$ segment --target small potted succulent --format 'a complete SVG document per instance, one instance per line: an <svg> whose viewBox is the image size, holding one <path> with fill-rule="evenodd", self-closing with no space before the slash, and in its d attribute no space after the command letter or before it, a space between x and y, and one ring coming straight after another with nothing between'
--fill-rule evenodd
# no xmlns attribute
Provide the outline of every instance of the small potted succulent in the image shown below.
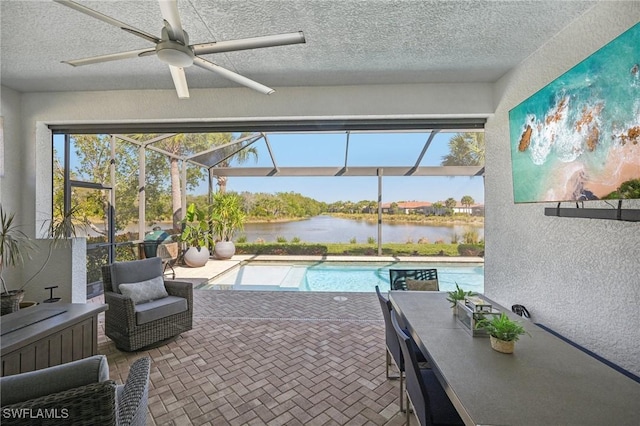
<svg viewBox="0 0 640 426"><path fill-rule="evenodd" d="M490 336L491 347L498 352L510 354L514 352L515 343L521 335L528 334L524 328L519 322L511 320L503 311L499 316L495 316L491 319L481 319L476 326L478 328L484 328Z"/></svg>
<svg viewBox="0 0 640 426"><path fill-rule="evenodd" d="M447 301L450 301L454 316L456 312L456 306L458 301L463 301L467 298L475 295L475 293L471 291L465 291L459 287L456 281L456 290L448 292Z"/></svg>

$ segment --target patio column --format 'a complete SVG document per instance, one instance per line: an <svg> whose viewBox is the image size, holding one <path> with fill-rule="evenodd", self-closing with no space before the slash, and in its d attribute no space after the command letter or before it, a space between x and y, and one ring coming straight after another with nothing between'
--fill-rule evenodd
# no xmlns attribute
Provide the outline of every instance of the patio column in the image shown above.
<svg viewBox="0 0 640 426"><path fill-rule="evenodd" d="M377 240L378 250L378 256L382 256L382 181L383 171L382 167L377 169L378 183L378 236Z"/></svg>
<svg viewBox="0 0 640 426"><path fill-rule="evenodd" d="M145 154L146 148L144 143L138 147L139 175L139 180L138 199L139 203L138 224L138 240L144 240L145 233L146 211L146 192L145 188L146 180L146 158Z"/></svg>
<svg viewBox="0 0 640 426"><path fill-rule="evenodd" d="M181 166L181 204L180 215L181 219L184 219L186 214L186 201L187 179L187 161L183 157Z"/></svg>

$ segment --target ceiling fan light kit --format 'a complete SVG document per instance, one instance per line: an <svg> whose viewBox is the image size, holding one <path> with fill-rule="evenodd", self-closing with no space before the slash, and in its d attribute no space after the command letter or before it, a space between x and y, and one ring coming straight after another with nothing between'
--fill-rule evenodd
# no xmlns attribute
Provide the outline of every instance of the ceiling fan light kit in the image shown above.
<svg viewBox="0 0 640 426"><path fill-rule="evenodd" d="M177 7L177 0L159 0L160 8L164 21L160 39L154 36L101 13L69 0L54 0L54 1L128 32L155 44L155 48L140 49L132 51L61 62L74 66L79 66L144 56L156 55L158 59L169 66L174 85L179 98L184 99L190 97L184 69L194 64L239 84L267 95L273 93L273 89L218 65L199 56L200 55L295 44L307 42L302 31L283 34L190 45L187 32L183 30Z"/></svg>

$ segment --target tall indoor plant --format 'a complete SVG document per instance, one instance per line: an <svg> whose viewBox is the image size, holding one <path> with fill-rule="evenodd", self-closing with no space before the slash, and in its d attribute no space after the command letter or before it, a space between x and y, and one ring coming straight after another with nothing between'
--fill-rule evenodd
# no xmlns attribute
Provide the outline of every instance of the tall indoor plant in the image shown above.
<svg viewBox="0 0 640 426"><path fill-rule="evenodd" d="M186 243L188 247L183 256L184 261L188 266L195 267L200 267L205 265L209 258L210 254L208 247L212 241L209 220L204 210L197 207L195 203L191 203L187 208L185 217L182 222L183 224L183 230L180 237L181 241Z"/></svg>
<svg viewBox="0 0 640 426"><path fill-rule="evenodd" d="M22 265L26 259L30 259L35 247L27 235L21 230L15 221L15 212L7 213L0 204L0 282L2 287L0 296L1 304L1 314L13 312L19 309L19 305L24 296L24 285L12 290L8 288L4 278L2 275L5 269Z"/></svg>
<svg viewBox="0 0 640 426"><path fill-rule="evenodd" d="M38 270L15 289L10 290L2 274L6 268L22 265L27 260L31 259L31 255L38 249L34 242L19 227L15 221L15 213L7 213L0 205L0 273L2 308L2 313L9 313L19 309L20 303L24 296L24 288L45 269L51 259L54 249L70 238L76 236L75 216L78 208L72 208L66 213L55 216L46 227L47 237L51 240L46 258Z"/></svg>
<svg viewBox="0 0 640 426"><path fill-rule="evenodd" d="M212 200L212 204L209 211L212 219L212 231L216 242L214 250L215 257L219 259L230 259L235 253L235 246L232 239L236 232L242 230L246 216L242 206L242 201L239 195L234 193L218 192L213 194Z"/></svg>

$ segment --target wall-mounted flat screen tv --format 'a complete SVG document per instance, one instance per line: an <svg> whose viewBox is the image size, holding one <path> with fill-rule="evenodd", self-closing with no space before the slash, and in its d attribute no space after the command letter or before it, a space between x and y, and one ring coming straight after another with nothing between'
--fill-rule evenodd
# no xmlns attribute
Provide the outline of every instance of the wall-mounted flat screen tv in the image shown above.
<svg viewBox="0 0 640 426"><path fill-rule="evenodd" d="M577 201L640 198L640 23L638 23L510 111L509 118L514 198L515 203Z"/></svg>

